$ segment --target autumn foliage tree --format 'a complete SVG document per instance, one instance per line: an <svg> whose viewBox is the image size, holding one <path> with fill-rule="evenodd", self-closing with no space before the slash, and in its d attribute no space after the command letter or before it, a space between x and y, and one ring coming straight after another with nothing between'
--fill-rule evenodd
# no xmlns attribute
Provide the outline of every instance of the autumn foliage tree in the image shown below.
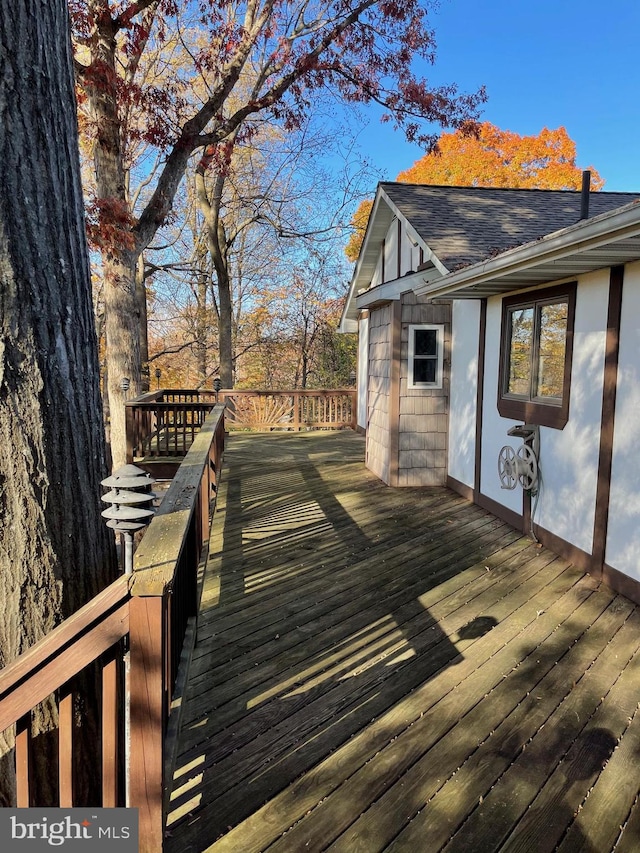
<svg viewBox="0 0 640 853"><path fill-rule="evenodd" d="M478 125L477 134L446 133L442 135L435 150L423 156L410 168L400 173L397 180L406 183L467 186L577 190L581 189L582 169L576 162L576 145L563 126L551 131L544 127L538 135L521 136L515 132L499 129L487 121ZM592 189L600 189L604 182L592 167Z"/></svg>
<svg viewBox="0 0 640 853"><path fill-rule="evenodd" d="M96 196L93 205L102 260L112 451L116 465L125 455L124 399L120 383L124 375L131 380L131 393L139 393L141 380L139 332L141 309L136 300L135 273L139 258L170 213L174 198L193 152L206 146L221 146L235 133L252 133L252 122L260 117L279 122L285 129L297 127L319 94L328 91L348 103L377 103L383 106L385 118L403 129L409 139L427 144L433 140L427 121L458 128L474 117L483 93L462 97L453 86L434 88L411 72L411 61L417 57L433 61L434 42L427 21L430 2L403 0L203 0L183 5L171 0L70 0L76 49L76 73L80 94L91 123ZM159 150L162 163L135 206L129 186L131 133ZM183 64L160 86L141 74L147 52L173 35L178 32Z"/></svg>
<svg viewBox="0 0 640 853"><path fill-rule="evenodd" d="M420 158L410 168L399 173L397 180L401 183L461 186L552 189L557 190L580 190L582 180L582 168L576 164L576 146L563 126L551 131L545 127L538 135L521 136L517 133L500 129L488 122L479 124L475 133L460 131L442 134L438 142L437 147ZM354 231L346 250L350 261L357 258L372 205L371 201L363 201L352 220ZM591 189L600 190L605 182L591 166Z"/></svg>

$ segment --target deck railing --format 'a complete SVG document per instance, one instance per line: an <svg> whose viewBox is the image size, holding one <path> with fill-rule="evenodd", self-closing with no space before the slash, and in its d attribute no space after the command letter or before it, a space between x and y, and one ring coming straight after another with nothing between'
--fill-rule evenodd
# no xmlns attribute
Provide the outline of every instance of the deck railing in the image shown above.
<svg viewBox="0 0 640 853"><path fill-rule="evenodd" d="M222 390L216 395L215 391L175 390L162 389L144 395L126 403L127 443L128 461L142 460L157 461L184 456L207 415L218 400L227 404L226 420L228 429L257 430L287 430L356 428L356 389L274 391L256 390Z"/></svg>
<svg viewBox="0 0 640 853"><path fill-rule="evenodd" d="M313 390L275 391L257 390L230 390L220 392L220 399L227 403L227 424L229 429L260 430L281 430L330 429L355 428L356 408L356 390L351 388L330 390L325 389Z"/></svg>
<svg viewBox="0 0 640 853"><path fill-rule="evenodd" d="M163 844L165 810L163 799L168 744L166 734L172 696L187 626L197 613L199 575L206 551L224 445L224 407L219 405L206 420L164 498L135 555L133 575L121 577L0 673L0 732L15 726L15 757L18 807L39 805L29 768L32 709L53 693L57 694L59 715L59 762L52 772L58 774L60 806L73 807L73 766L74 730L77 726L70 679L97 662L102 674L100 741L95 752L101 756L102 807L124 806L125 796L118 781L123 777L123 732L126 699L123 681L122 650L124 640L129 649L130 671L129 805L139 809L140 852L161 853Z"/></svg>
<svg viewBox="0 0 640 853"><path fill-rule="evenodd" d="M125 407L128 461L144 458L154 458L181 457L185 455L209 413L216 403L216 396L213 391L173 390L162 389L155 392L151 392L126 403Z"/></svg>

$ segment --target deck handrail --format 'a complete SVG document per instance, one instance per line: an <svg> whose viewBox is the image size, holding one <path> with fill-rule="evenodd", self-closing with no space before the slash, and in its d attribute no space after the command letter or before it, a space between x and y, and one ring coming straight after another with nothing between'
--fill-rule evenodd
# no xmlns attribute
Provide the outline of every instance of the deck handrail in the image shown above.
<svg viewBox="0 0 640 853"><path fill-rule="evenodd" d="M227 403L227 428L246 430L291 430L356 428L356 391L353 387L336 389L250 390L223 389L219 391L186 389L159 389L126 402L127 462L138 462L143 459L148 463L184 456L208 413L218 401Z"/></svg>
<svg viewBox="0 0 640 853"><path fill-rule="evenodd" d="M139 809L140 853L162 852L165 818L163 801L167 726L171 699L187 625L197 614L200 568L206 552L224 446L224 405L217 405L209 415L170 486L135 555L133 574L119 578L0 672L0 732L16 725L15 753L18 807L38 804L29 770L31 710L54 691L59 693L59 756L60 806L73 806L72 752L75 723L70 679L97 661L102 669L101 745L96 744L96 751L102 753L102 807L124 805L123 793L118 786L123 760L120 747L125 705L121 660L122 639L128 639L130 663L130 744L129 805Z"/></svg>
<svg viewBox="0 0 640 853"><path fill-rule="evenodd" d="M298 431L310 429L356 429L356 391L353 387L332 389L251 390L236 389L220 391L220 397L227 405L227 425L229 429L262 430L285 430Z"/></svg>

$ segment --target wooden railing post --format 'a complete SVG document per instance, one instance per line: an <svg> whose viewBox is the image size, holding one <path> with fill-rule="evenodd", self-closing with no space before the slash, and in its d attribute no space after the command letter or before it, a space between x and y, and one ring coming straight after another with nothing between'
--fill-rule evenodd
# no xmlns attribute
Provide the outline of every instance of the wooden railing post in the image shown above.
<svg viewBox="0 0 640 853"><path fill-rule="evenodd" d="M136 426L135 411L131 406L125 405L125 418L126 440L126 459L127 463L132 463L134 458L134 452L138 439Z"/></svg>
<svg viewBox="0 0 640 853"><path fill-rule="evenodd" d="M28 808L31 804L31 756L32 752L31 739L31 711L23 716L17 721L15 746L16 756L16 784L17 804L18 808Z"/></svg>
<svg viewBox="0 0 640 853"><path fill-rule="evenodd" d="M59 753L58 767L59 785L59 805L63 808L72 808L74 803L73 780L73 729L74 725L73 710L73 692L70 685L66 685L63 689L59 698L58 709L59 718L58 723Z"/></svg>
<svg viewBox="0 0 640 853"><path fill-rule="evenodd" d="M118 720L118 681L119 675L118 660L114 655L109 660L105 662L102 669L102 805L106 808L115 808L118 804L118 735L119 731Z"/></svg>
<svg viewBox="0 0 640 853"><path fill-rule="evenodd" d="M301 399L300 394L294 393L293 398L294 418L293 427L295 431L300 431L301 427Z"/></svg>
<svg viewBox="0 0 640 853"><path fill-rule="evenodd" d="M131 665L130 716L131 720L130 743L129 802L139 810L140 853L158 853L162 851L164 827L163 804L163 745L165 730L166 689L166 658L165 601L163 596L134 596L130 603L130 657Z"/></svg>

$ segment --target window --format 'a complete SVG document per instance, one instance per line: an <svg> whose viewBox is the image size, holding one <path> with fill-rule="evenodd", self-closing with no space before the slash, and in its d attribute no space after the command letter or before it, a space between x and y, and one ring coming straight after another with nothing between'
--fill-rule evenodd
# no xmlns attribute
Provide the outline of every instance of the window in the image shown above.
<svg viewBox="0 0 640 853"><path fill-rule="evenodd" d="M409 325L408 371L408 388L442 388L443 360L443 347L444 325Z"/></svg>
<svg viewBox="0 0 640 853"><path fill-rule="evenodd" d="M503 300L502 329L498 408L502 416L562 429L568 420L572 346L576 284L566 285L509 297Z"/></svg>

